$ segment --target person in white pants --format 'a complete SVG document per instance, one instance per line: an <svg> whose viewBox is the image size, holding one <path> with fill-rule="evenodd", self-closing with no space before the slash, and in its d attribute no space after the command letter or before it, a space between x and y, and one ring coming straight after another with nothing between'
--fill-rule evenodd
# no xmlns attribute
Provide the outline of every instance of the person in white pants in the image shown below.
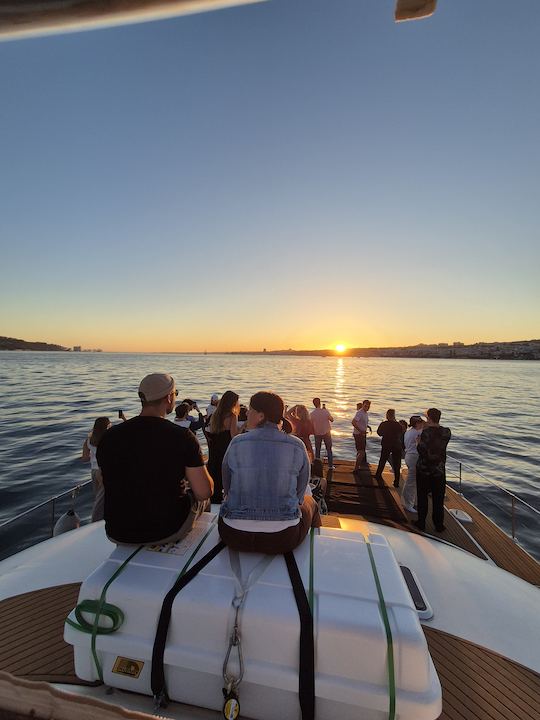
<svg viewBox="0 0 540 720"><path fill-rule="evenodd" d="M424 426L424 422L419 415L415 415L410 418L409 427L404 436L405 454L405 460L408 470L407 479L403 487L401 497L404 509L412 513L416 513L416 500L417 496L416 481L416 466L418 458L417 443Z"/></svg>

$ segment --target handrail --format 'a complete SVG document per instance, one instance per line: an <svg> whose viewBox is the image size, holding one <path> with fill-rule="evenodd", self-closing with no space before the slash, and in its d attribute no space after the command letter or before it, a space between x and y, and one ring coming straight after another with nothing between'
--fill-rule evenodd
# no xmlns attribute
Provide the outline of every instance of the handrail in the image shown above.
<svg viewBox="0 0 540 720"><path fill-rule="evenodd" d="M461 486L461 468L464 467L471 471L488 483L495 486L510 496L524 505L537 514L540 515L540 510L534 507L517 495L503 486L501 483L488 478L471 466L463 462L459 458L447 453L447 457L450 458L459 464L460 470L459 480Z"/></svg>
<svg viewBox="0 0 540 720"><path fill-rule="evenodd" d="M70 494L74 496L79 493L81 489L92 483L91 479L72 487L72 488L57 495L49 497L48 499L30 508L15 516L0 524L0 530L1 530L10 524L19 520L25 516L41 508L47 506L50 502L54 503L58 500Z"/></svg>

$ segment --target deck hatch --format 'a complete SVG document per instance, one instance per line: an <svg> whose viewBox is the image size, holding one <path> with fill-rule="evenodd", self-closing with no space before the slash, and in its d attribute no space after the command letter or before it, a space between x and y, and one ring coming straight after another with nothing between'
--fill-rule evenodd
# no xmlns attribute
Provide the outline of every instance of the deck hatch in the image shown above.
<svg viewBox="0 0 540 720"><path fill-rule="evenodd" d="M410 568L400 565L401 571L416 609L421 615L421 617L424 616L425 612L430 610L430 607L424 598L415 578Z"/></svg>

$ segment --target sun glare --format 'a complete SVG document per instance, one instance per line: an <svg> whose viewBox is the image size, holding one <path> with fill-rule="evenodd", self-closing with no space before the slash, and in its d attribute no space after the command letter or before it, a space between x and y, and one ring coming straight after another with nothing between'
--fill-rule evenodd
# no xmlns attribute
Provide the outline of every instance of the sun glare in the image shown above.
<svg viewBox="0 0 540 720"><path fill-rule="evenodd" d="M335 347L336 352L341 353L342 353L346 350L346 346L343 344L337 344Z"/></svg>

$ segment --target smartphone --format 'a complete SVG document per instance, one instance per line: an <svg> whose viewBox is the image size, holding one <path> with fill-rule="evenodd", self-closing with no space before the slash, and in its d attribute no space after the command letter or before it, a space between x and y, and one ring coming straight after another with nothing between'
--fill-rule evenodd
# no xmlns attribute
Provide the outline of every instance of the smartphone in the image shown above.
<svg viewBox="0 0 540 720"><path fill-rule="evenodd" d="M118 411L118 418L122 419L120 418L122 418L122 414L123 414L121 409L119 410Z"/></svg>

